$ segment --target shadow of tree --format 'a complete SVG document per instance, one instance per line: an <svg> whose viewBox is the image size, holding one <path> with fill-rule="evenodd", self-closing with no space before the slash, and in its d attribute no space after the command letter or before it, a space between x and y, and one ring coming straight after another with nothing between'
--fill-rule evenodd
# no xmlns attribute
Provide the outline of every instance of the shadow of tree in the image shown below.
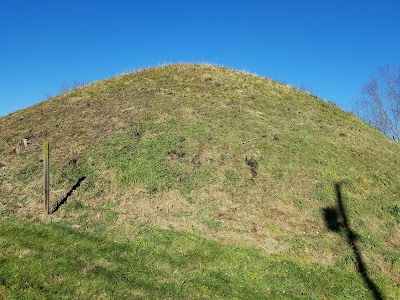
<svg viewBox="0 0 400 300"><path fill-rule="evenodd" d="M51 211L50 214L54 213L59 210L60 207L64 204L65 204L68 199L72 194L81 184L86 178L86 176L82 176L84 177L79 178L77 182L75 184L66 195L66 196L56 203L54 207Z"/></svg>
<svg viewBox="0 0 400 300"><path fill-rule="evenodd" d="M373 295L374 299L378 300L382 300L384 299L382 294L377 286L369 276L359 248L358 247L356 241L356 233L351 229L343 200L341 188L341 183L335 183L336 199L336 206L332 207L327 207L322 210L326 226L330 230L334 232L339 232L343 231L346 235L347 242L354 254L356 260L357 266L357 270L360 275L363 279L365 284Z"/></svg>

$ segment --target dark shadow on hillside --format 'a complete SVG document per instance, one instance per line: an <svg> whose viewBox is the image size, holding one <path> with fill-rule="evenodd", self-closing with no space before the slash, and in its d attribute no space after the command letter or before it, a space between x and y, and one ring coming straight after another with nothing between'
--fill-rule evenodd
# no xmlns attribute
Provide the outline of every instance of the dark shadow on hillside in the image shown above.
<svg viewBox="0 0 400 300"><path fill-rule="evenodd" d="M335 207L328 207L323 209L323 214L327 228L335 232L345 231L347 242L351 248L354 254L356 260L357 266L357 270L360 275L363 279L365 284L373 295L375 300L382 300L384 299L382 294L377 286L369 276L364 262L362 258L361 252L357 245L356 240L356 233L351 229L345 207L342 196L341 187L340 183L335 183L336 198L337 202Z"/></svg>
<svg viewBox="0 0 400 300"><path fill-rule="evenodd" d="M51 211L50 213L54 213L64 204L65 204L68 199L72 194L81 184L86 178L86 176L84 176L80 178L79 179L66 195L66 196L59 201L58 201L54 207Z"/></svg>

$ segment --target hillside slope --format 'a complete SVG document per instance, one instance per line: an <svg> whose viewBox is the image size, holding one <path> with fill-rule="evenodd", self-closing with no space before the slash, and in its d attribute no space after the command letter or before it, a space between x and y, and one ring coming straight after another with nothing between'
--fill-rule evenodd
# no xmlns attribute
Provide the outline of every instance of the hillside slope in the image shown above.
<svg viewBox="0 0 400 300"><path fill-rule="evenodd" d="M171 230L182 231L229 244L257 249L264 255L276 254L306 264L314 262L326 266L333 266L356 272L354 253L345 232L353 232L365 264L371 272L389 278L398 292L400 281L400 201L397 194L400 189L400 146L353 115L344 112L336 106L288 86L254 75L225 68L206 65L169 65L122 75L77 89L13 114L0 118L0 212L2 216L39 222L65 222L82 232L93 232L93 222L103 224L111 234L130 238L137 225L146 224ZM51 193L52 205L64 198L65 202L53 215L42 215L42 144L47 138L51 146ZM339 201L344 203L349 228L340 220Z"/></svg>

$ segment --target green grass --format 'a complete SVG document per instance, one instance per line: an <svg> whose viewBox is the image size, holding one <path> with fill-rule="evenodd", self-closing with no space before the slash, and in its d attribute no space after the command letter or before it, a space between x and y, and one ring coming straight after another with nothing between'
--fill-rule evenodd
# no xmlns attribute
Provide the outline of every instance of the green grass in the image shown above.
<svg viewBox="0 0 400 300"><path fill-rule="evenodd" d="M201 126L181 127L172 121L165 123L157 124L141 125L139 129L135 128L132 132L113 136L107 141L101 151L108 168L114 168L119 175L120 186L126 188L132 187L136 184L142 184L152 193L169 189L176 189L180 191L184 194L188 194L194 189L199 188L199 185L205 185L212 181L212 168L200 168L193 166L192 159L196 150L193 140L205 140L207 135L207 130Z"/></svg>
<svg viewBox="0 0 400 300"><path fill-rule="evenodd" d="M304 264L278 256L267 257L254 250L229 246L207 240L194 235L168 230L161 230L145 225L137 225L134 234L129 240L109 235L105 229L99 231L95 234L83 234L62 223L54 224L23 222L15 219L5 218L0 221L0 294L7 299L128 299L309 299L373 299L356 273L333 267L328 268L315 264ZM385 290L390 288L384 279L377 277L377 284L386 292L396 295L394 291Z"/></svg>
<svg viewBox="0 0 400 300"><path fill-rule="evenodd" d="M391 214L398 220L399 223L400 221L400 204L397 204L393 205L388 209Z"/></svg>

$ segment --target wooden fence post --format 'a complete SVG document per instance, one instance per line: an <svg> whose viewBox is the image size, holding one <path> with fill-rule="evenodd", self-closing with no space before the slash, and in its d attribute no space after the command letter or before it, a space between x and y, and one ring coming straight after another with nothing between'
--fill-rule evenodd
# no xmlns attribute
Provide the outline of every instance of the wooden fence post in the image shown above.
<svg viewBox="0 0 400 300"><path fill-rule="evenodd" d="M49 185L50 181L49 166L49 142L46 140L44 143L43 153L44 157L43 156L44 170L44 213L49 215L50 211L50 189Z"/></svg>

